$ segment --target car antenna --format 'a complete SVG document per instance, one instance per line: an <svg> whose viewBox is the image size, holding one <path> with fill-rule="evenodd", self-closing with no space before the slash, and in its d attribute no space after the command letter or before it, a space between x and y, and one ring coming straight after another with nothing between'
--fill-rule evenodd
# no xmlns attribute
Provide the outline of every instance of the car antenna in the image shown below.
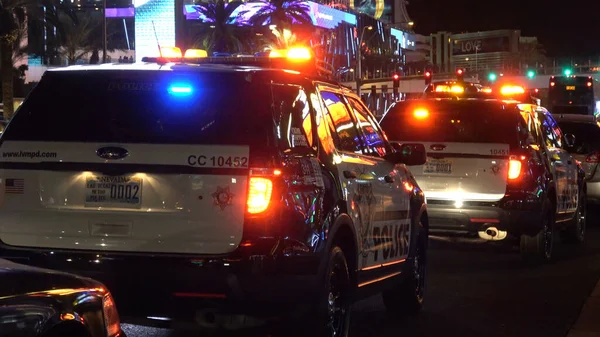
<svg viewBox="0 0 600 337"><path fill-rule="evenodd" d="M158 38L154 21L152 21L152 24L155 37L156 41L159 51L159 56L162 60L163 57L161 48L160 43Z"/></svg>

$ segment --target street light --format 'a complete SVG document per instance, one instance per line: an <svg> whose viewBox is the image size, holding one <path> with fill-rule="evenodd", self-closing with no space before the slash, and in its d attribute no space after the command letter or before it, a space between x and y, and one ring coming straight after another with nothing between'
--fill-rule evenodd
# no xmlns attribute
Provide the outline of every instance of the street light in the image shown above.
<svg viewBox="0 0 600 337"><path fill-rule="evenodd" d="M362 70L361 66L362 56L362 49L361 51L363 40L364 34L366 30L371 30L374 28L371 26L364 26L362 30L360 37L359 42L357 53L357 75L356 73L357 79L357 93L360 98L360 88L362 80Z"/></svg>

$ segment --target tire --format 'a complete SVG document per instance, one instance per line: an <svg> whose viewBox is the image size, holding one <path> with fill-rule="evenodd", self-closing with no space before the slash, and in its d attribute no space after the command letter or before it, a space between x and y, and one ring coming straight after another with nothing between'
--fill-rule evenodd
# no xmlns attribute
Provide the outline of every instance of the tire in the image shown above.
<svg viewBox="0 0 600 337"><path fill-rule="evenodd" d="M424 301L427 273L427 254L428 238L427 231L421 222L418 227L417 236L414 241L415 245L414 255L408 260L404 271L405 275L399 285L395 288L382 293L383 302L387 310L390 312L408 316L418 314L422 309Z"/></svg>
<svg viewBox="0 0 600 337"><path fill-rule="evenodd" d="M551 260L554 246L554 215L555 215L553 206L548 199L544 204L542 222L542 228L539 233L534 236L521 235L520 240L520 251L523 258L528 261L539 262L546 262Z"/></svg>
<svg viewBox="0 0 600 337"><path fill-rule="evenodd" d="M349 332L351 308L352 301L351 296L352 292L350 275L346 258L341 248L335 245L331 250L329 256L329 261L322 291L322 295L318 301L317 308L319 315L316 326L317 336L322 337L347 337ZM314 336L314 331L309 335Z"/></svg>
<svg viewBox="0 0 600 337"><path fill-rule="evenodd" d="M564 243L575 244L583 244L585 237L587 222L587 200L585 191L581 191L579 197L577 209L575 215L575 217L569 225L561 234L561 238Z"/></svg>

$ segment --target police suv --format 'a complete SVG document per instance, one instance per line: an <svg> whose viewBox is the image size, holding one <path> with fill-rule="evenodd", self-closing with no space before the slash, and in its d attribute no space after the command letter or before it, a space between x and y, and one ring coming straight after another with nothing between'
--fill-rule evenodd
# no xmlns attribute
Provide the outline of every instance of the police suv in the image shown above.
<svg viewBox="0 0 600 337"><path fill-rule="evenodd" d="M427 161L424 165L410 168L427 196L431 229L472 233L486 240L503 240L509 237L520 239L520 248L524 256L544 260L551 258L555 233L560 232L564 240L580 243L584 240L586 215L586 187L584 170L565 148L573 142L573 135L564 135L547 109L531 103L527 92L521 87L513 85L500 88L498 95L486 90L475 91L469 94L454 83L452 87L444 84L426 91L424 99L399 102L390 107L380 124L393 142L421 142L427 149Z"/></svg>
<svg viewBox="0 0 600 337"><path fill-rule="evenodd" d="M95 276L113 289L121 313L163 320L189 321L208 326L230 326L232 315L242 315L259 325L283 313L310 314L311 335L346 336L351 301L383 291L384 304L392 311L417 312L422 305L425 280L428 216L423 192L406 166L426 163L423 145L408 143L393 149L373 116L353 92L321 76L309 49L295 48L270 53L272 57L181 57L174 48L167 58L146 59L144 63L129 65L78 66L48 71L17 112L1 137L0 234L1 256L31 264Z"/></svg>

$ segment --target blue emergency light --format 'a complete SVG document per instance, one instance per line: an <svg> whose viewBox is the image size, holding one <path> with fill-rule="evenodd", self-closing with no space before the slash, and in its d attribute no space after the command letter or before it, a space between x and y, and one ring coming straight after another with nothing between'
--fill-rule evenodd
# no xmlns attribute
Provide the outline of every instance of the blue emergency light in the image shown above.
<svg viewBox="0 0 600 337"><path fill-rule="evenodd" d="M193 88L191 85L181 84L174 84L170 86L169 85L168 91L171 95L176 96L188 96L192 94L193 92Z"/></svg>

